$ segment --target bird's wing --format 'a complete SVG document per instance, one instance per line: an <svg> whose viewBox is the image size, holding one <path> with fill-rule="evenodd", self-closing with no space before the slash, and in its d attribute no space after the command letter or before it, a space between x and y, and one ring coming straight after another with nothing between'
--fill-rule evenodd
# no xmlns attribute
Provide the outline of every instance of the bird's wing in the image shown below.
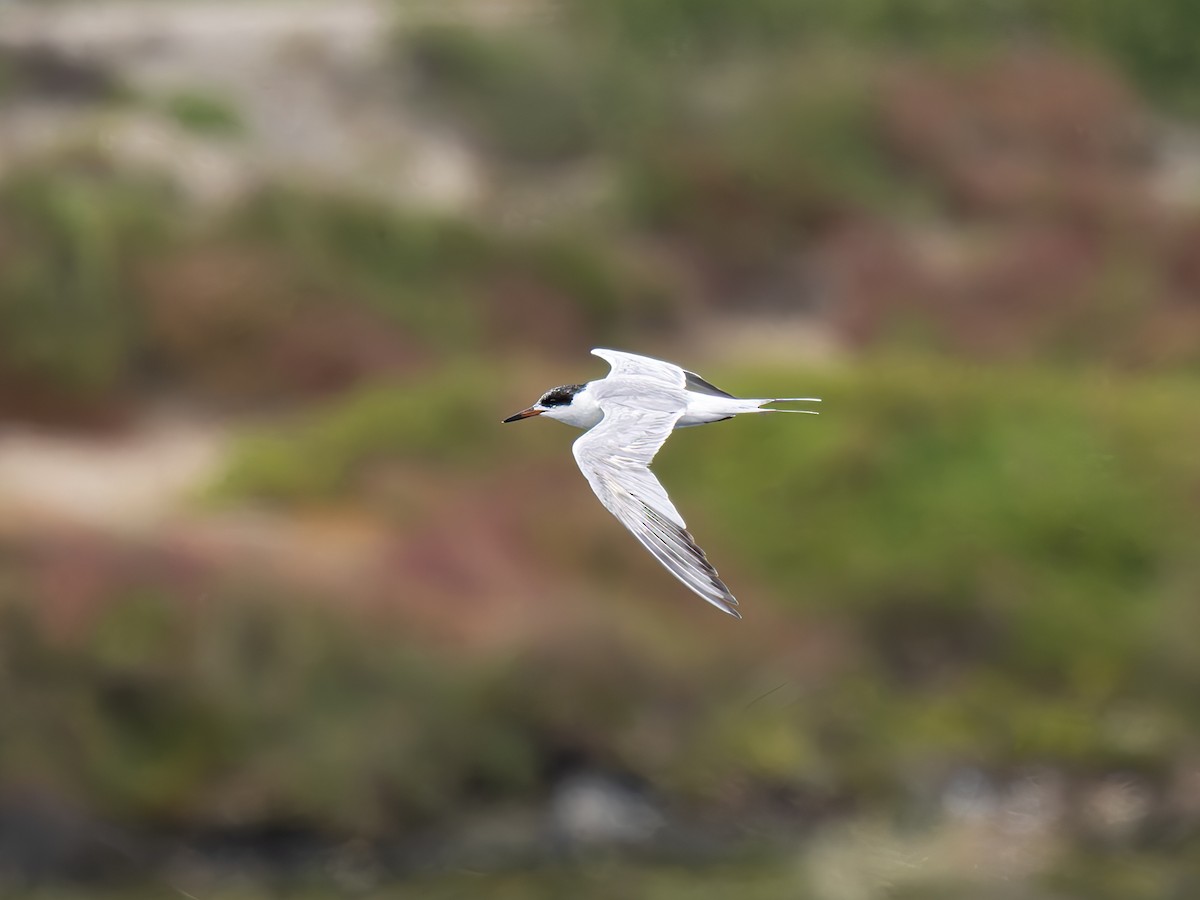
<svg viewBox="0 0 1200 900"><path fill-rule="evenodd" d="M687 530L685 522L648 466L665 441L683 411L684 402L679 390L641 390L635 395L618 395L600 399L605 414L602 421L574 442L573 451L577 463L603 505L684 585L724 612L740 618L735 608L737 602Z"/></svg>
<svg viewBox="0 0 1200 900"><path fill-rule="evenodd" d="M592 353L608 361L614 376L630 375L652 379L677 387L683 387L694 392L732 399L736 399L733 395L718 388L695 373L668 362L649 357L609 349L597 348Z"/></svg>
<svg viewBox="0 0 1200 900"><path fill-rule="evenodd" d="M611 376L633 376L659 382L666 386L681 389L685 387L685 371L675 364L645 356L610 349L596 348L590 352L610 363Z"/></svg>

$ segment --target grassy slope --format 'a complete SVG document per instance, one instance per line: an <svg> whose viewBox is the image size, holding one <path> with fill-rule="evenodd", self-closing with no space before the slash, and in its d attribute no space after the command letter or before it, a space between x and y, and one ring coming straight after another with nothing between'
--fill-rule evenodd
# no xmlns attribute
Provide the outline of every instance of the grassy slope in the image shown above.
<svg viewBox="0 0 1200 900"><path fill-rule="evenodd" d="M1187 587L1200 577L1195 560L1200 465L1191 450L1200 438L1187 380L1118 382L1100 373L959 368L897 361L854 373L777 371L721 375L747 392L787 383L827 397L821 419L759 418L680 434L668 445L656 467L725 571L742 577L747 613L824 622L852 632L861 652L831 696L785 727L793 744L813 723L804 716L832 715L844 700L860 710L851 728L866 771L887 763L878 738L902 756L944 751L999 765L1046 757L1104 765L1128 762L1157 766L1194 721L1181 701L1200 676L1183 634L1191 616ZM519 454L534 453L553 468L564 441L490 426L503 402L467 376L451 375L438 383L364 394L282 434L255 438L234 462L224 490L300 506L353 495L379 461L398 458L469 472L515 465ZM608 522L593 516L585 526L569 516L565 525L576 543L606 542L611 535L590 533ZM1122 709L1140 710L1134 730L1120 727ZM536 470L513 468L513 479L537 478ZM609 587L633 592L635 575ZM452 420L423 414L455 409ZM637 559L631 543L615 552ZM581 484L576 502L591 500ZM713 753L711 743L688 752Z"/></svg>
<svg viewBox="0 0 1200 900"><path fill-rule="evenodd" d="M709 550L739 587L749 619L731 624L677 595L604 516L565 515L540 541L593 548L565 562L527 540L514 545L550 564L560 580L543 602L595 610L590 620L547 639L531 633L520 650L471 655L421 642L398 620L356 622L333 610L346 598L279 596L270 586L230 577L199 602L161 584L121 589L84 642L63 644L37 625L20 578L7 581L0 644L0 771L17 771L120 821L165 825L300 821L326 833L390 837L490 805L543 797L553 758L564 752L640 776L683 808L736 811L759 796L835 796L888 807L903 795L912 771L964 763L1001 773L1026 764L1059 767L1076 775L1138 770L1155 783L1166 777L1197 725L1193 700L1200 678L1192 648L1200 476L1192 383L1158 378L1118 382L1099 374L1003 369L975 370L892 360L855 372L782 369L708 373L745 394L786 385L826 397L821 419L765 417L680 433L657 467ZM234 464L222 499L261 497L281 506L319 508L371 490L370 468L397 456L425 470L516 479L519 493L561 462L565 433L499 428L509 390L459 372L398 389L373 388L281 432L254 437ZM400 509L391 519L401 534L421 535L423 522ZM592 503L581 482L564 508Z"/></svg>
<svg viewBox="0 0 1200 900"><path fill-rule="evenodd" d="M997 769L1042 762L1086 773L1133 767L1161 779L1195 734L1196 655L1200 469L1194 381L1058 370L985 369L889 360L859 372L754 371L707 374L743 394L790 385L828 398L821 420L764 418L683 433L672 441L657 467L704 543L743 596L750 619L735 629L691 605L606 518L565 513L524 546L531 565L550 555L560 581L544 602L597 601L597 619L552 645L518 655L470 659L418 644L401 623L371 628L330 614L328 596L307 604L232 576L198 612L161 584L120 589L83 646L57 644L29 611L37 586L5 572L0 652L0 772L18 772L119 821L176 824L296 820L343 834L389 834L479 804L542 796L547 760L565 749L647 779L679 802L718 805L757 791L830 791L874 803L896 797L912 767L962 761ZM435 346L487 345L488 335L473 329L498 274L549 284L541 310L579 305L582 332L634 332L639 304L603 254L563 245L513 246L454 224L403 220L364 205L282 195L268 196L228 230L296 275L280 293L362 306ZM293 507L362 502L414 537L421 522L374 494L373 471L401 460L415 472L480 473L536 490L547 472L572 478L563 435L500 429L495 420L513 410L510 388L469 367L391 386L369 387L308 413L297 426L248 440L220 493ZM0 284L1 351L8 366L94 392L135 379L144 362L166 355L142 326L134 272L174 202L152 191L58 176L7 189L9 230L53 251L35 254L16 242ZM639 110L624 103L628 86L606 68L563 83L542 77L539 58L509 79L482 74L510 104L536 113L533 145L505 143L510 116L492 114L482 125L518 161L605 149L631 170L634 213L658 222L658 197L637 194L643 181L664 185L647 149L667 130L657 113L673 106L669 78L690 79L689 52L707 62L705 42L740 31L730 4L709 3L710 16L678 22L678 2L631 0L611 28L645 27L646 53L630 59L668 84ZM1189 84L1196 57L1175 52L1193 12L1184 3L1114 4L1098 19L1061 2L1054 21L1082 23L1070 40L1121 49L1121 60L1164 97ZM845 158L835 194L895 200L856 122L859 97L830 104L831 129L806 129L770 145L829 167ZM957 13L944 3L834 4L865 30L932 35ZM740 146L731 149L736 171L777 171ZM697 34L665 55L657 41L691 22ZM585 485L575 482L567 507L592 509ZM1029 2L1012 15L1051 16L1050 6ZM814 669L801 657L816 648L832 658ZM614 107L640 119L611 123ZM792 118L812 122L806 100Z"/></svg>

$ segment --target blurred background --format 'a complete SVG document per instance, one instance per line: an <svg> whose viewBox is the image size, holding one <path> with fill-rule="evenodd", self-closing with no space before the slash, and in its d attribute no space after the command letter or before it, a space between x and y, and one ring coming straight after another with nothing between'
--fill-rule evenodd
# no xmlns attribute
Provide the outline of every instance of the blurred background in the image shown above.
<svg viewBox="0 0 1200 900"><path fill-rule="evenodd" d="M15 898L495 897L1136 899L1200 897L1200 8L1187 0L462 0L442 3L375 0L9 0L0 3L0 894ZM592 498L557 424L498 425L551 386L603 376L593 345L674 359L736 394L824 396L821 418L741 420L673 437L655 467L741 603L745 621L727 619L674 582Z"/></svg>

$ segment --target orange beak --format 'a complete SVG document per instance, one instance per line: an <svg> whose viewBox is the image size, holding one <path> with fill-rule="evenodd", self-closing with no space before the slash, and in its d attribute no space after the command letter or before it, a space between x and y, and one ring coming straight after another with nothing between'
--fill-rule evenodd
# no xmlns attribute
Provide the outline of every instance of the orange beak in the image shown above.
<svg viewBox="0 0 1200 900"><path fill-rule="evenodd" d="M529 407L503 420L502 423L509 423L522 419L542 414L544 410L534 407Z"/></svg>

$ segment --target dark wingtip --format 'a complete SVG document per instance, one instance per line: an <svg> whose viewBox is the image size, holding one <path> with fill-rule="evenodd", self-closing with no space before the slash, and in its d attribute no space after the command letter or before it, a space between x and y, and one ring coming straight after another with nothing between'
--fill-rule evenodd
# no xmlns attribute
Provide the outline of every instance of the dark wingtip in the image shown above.
<svg viewBox="0 0 1200 900"><path fill-rule="evenodd" d="M742 616L736 607L738 606L738 602L732 595L728 594L719 601L713 601L712 604L725 613L735 618L740 620Z"/></svg>

